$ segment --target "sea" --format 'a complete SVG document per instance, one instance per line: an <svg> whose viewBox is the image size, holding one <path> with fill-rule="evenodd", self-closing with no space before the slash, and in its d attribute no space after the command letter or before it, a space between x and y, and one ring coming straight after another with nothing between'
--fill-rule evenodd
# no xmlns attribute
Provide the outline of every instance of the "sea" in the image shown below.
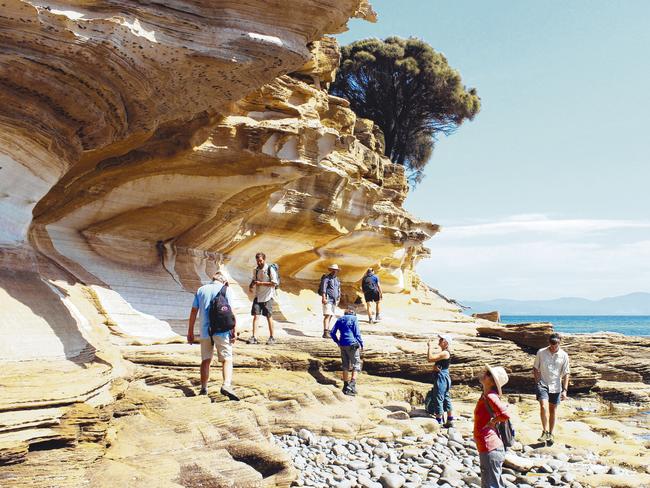
<svg viewBox="0 0 650 488"><path fill-rule="evenodd" d="M630 336L650 336L650 316L583 316L561 315L501 315L501 322L508 324L536 322L551 322L557 332L564 333L583 333L612 332Z"/></svg>

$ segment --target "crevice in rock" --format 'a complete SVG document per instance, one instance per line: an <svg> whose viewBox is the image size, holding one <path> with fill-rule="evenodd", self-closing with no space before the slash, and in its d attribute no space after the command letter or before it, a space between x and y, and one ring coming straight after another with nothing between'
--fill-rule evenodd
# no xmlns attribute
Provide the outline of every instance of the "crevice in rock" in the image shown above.
<svg viewBox="0 0 650 488"><path fill-rule="evenodd" d="M309 363L308 373L315 379L318 384L325 385L332 385L336 386L338 382L334 379L327 376L323 373L323 367L322 363L318 360L311 360L310 358Z"/></svg>
<svg viewBox="0 0 650 488"><path fill-rule="evenodd" d="M51 439L33 443L30 444L28 449L30 452L51 450L64 448L69 447L73 447L76 443L75 439L58 438L56 439Z"/></svg>

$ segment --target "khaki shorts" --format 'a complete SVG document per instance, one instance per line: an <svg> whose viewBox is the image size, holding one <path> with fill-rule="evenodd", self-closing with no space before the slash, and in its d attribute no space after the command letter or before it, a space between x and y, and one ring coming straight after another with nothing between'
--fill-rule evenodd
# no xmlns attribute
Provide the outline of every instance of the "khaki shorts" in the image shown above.
<svg viewBox="0 0 650 488"><path fill-rule="evenodd" d="M328 302L322 305L323 311L323 315L335 315L335 313L336 305L332 303Z"/></svg>
<svg viewBox="0 0 650 488"><path fill-rule="evenodd" d="M210 338L201 338L200 342L201 346L201 357L203 361L213 358L215 348L216 348L219 362L222 362L233 357L233 348L229 337L213 336L214 342L214 348L211 342Z"/></svg>

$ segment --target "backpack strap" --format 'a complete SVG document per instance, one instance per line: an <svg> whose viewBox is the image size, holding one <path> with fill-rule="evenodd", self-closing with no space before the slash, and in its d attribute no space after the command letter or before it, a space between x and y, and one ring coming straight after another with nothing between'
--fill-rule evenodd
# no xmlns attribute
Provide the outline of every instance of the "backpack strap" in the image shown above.
<svg viewBox="0 0 650 488"><path fill-rule="evenodd" d="M496 416L492 407L491 406L489 401L486 395L483 395L483 399L487 409L490 415L491 419L494 419Z"/></svg>

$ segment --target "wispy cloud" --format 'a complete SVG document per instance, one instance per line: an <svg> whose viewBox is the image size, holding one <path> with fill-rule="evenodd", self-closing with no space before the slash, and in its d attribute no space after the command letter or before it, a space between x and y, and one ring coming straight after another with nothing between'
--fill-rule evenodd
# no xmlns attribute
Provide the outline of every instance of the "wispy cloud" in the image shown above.
<svg viewBox="0 0 650 488"><path fill-rule="evenodd" d="M418 269L425 281L459 299L487 299L500 297L527 299L578 296L598 298L637 291L650 291L650 221L590 219L552 219L542 215L519 215L493 222L485 222L469 225L443 227L443 231L429 242L432 258L422 262Z"/></svg>
<svg viewBox="0 0 650 488"><path fill-rule="evenodd" d="M541 214L528 214L524 215L515 215L499 221L467 225L443 227L444 233L457 238L466 237L500 235L525 233L564 234L574 235L623 229L650 229L650 221L598 219L553 219Z"/></svg>

